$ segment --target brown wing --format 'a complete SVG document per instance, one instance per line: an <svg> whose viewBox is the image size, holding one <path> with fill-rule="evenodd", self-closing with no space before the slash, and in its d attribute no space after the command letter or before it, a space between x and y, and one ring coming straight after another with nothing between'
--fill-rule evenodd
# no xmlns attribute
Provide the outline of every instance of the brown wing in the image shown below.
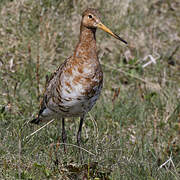
<svg viewBox="0 0 180 180"><path fill-rule="evenodd" d="M47 74L46 79L45 89L44 94L46 90L46 89L49 85L51 80L60 72L60 74L63 68L66 64L67 62L71 57L71 56L65 60L58 68L55 72L50 75L50 76L49 78Z"/></svg>
<svg viewBox="0 0 180 180"><path fill-rule="evenodd" d="M40 103L39 114L38 112L37 118L36 118L29 122L37 124L40 122L40 119L39 119L41 115L44 110L45 108L46 110L47 100L47 96L46 94L47 88L50 84L53 79L54 79L57 74L61 74L62 70L66 64L67 62L71 57L70 57L66 59L58 68L55 72L50 75L50 76L49 78L47 74L46 77L46 79L45 86L43 94L43 98L41 98Z"/></svg>

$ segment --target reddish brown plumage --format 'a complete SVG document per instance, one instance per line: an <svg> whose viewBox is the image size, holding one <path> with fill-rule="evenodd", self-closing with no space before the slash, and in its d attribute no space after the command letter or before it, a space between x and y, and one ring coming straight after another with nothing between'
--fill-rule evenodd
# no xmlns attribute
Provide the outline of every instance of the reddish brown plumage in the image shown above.
<svg viewBox="0 0 180 180"><path fill-rule="evenodd" d="M96 47L96 40L95 36L96 28L98 27L109 33L116 38L122 40L118 36L113 33L101 23L97 10L93 9L87 9L83 14L80 29L80 36L79 41L72 56L65 61L56 71L51 77L47 85L43 100L41 104L41 108L38 117L31 122L38 123L43 120L48 120L59 117L63 118L63 135L65 134L64 125L64 118L77 116L81 117L81 120L77 138L79 143L82 125L84 117L88 111L90 111L99 97L103 84L103 74L100 63L98 59Z"/></svg>

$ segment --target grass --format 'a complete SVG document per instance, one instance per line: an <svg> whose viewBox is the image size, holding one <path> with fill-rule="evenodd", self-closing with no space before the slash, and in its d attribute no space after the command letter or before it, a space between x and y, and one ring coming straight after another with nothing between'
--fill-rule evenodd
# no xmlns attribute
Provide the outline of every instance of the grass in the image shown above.
<svg viewBox="0 0 180 180"><path fill-rule="evenodd" d="M0 2L0 106L0 179L6 179L138 179L180 179L180 173L180 72L179 52L180 42L180 31L179 27L180 5L178 1L149 1L145 0L133 1L117 0L113 1L109 0L105 3L101 1L70 1L40 0L36 1L28 0L8 0ZM94 7L100 10L103 22L122 37L129 43L128 47L99 30L97 34L97 43L99 56L104 72L104 87L101 96L93 110L87 115L82 134L83 141L82 146L83 158L82 163L79 156L79 150L76 144L76 135L80 119L66 119L66 127L68 138L68 149L65 155L61 141L61 122L54 121L33 135L28 136L41 127L31 125L27 123L38 113L39 100L43 91L47 75L51 74L72 52L78 40L80 20L82 11L88 7ZM143 68L141 67L151 59L143 60L147 55L151 55L156 59L156 63Z"/></svg>

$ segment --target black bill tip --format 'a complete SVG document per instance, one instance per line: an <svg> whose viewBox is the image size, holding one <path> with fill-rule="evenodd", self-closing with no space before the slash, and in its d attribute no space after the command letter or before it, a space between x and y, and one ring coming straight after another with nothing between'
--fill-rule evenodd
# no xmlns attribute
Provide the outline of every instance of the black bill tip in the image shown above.
<svg viewBox="0 0 180 180"><path fill-rule="evenodd" d="M114 33L117 39L118 39L126 44L129 44L127 42L116 34Z"/></svg>

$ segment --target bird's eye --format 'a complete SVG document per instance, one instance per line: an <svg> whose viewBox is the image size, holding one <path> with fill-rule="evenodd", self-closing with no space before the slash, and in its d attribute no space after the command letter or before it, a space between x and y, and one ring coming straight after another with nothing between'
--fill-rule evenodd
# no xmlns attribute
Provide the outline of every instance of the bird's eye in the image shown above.
<svg viewBox="0 0 180 180"><path fill-rule="evenodd" d="M92 15L88 15L88 18L92 18Z"/></svg>

